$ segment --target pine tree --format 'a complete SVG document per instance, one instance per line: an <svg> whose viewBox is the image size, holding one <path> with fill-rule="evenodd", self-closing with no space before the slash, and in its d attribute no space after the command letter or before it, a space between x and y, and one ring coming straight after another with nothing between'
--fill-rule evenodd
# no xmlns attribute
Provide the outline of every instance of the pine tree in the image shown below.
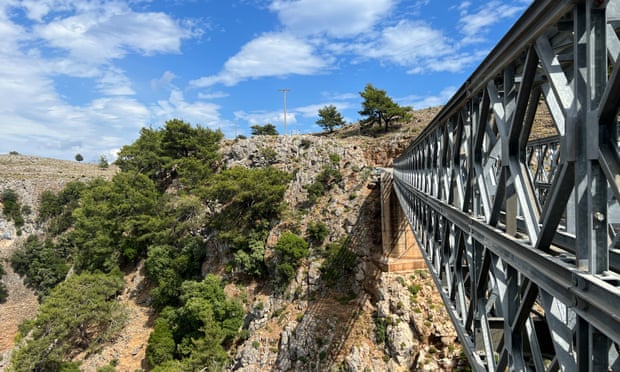
<svg viewBox="0 0 620 372"><path fill-rule="evenodd" d="M334 131L334 128L344 126L345 122L341 114L334 105L328 105L318 110L319 119L315 122L322 128L330 133Z"/></svg>

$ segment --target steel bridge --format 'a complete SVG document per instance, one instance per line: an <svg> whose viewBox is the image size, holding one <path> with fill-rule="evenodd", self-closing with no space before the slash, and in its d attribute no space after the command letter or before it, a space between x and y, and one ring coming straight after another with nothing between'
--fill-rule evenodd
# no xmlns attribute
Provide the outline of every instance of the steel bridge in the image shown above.
<svg viewBox="0 0 620 372"><path fill-rule="evenodd" d="M620 370L620 160L618 126L620 99L620 0L536 0L531 5L429 125L394 162L394 189L450 314L474 370L597 371Z"/></svg>

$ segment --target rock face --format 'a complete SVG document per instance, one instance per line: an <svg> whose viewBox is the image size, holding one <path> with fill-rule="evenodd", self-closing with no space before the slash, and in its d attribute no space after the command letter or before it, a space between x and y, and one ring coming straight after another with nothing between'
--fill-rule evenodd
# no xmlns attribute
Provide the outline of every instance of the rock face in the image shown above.
<svg viewBox="0 0 620 372"><path fill-rule="evenodd" d="M268 243L274 245L281 231L298 228L300 235L310 221L322 221L329 229L328 243L348 236L357 263L350 274L331 287L322 280L322 260L320 250L311 250L310 259L302 267L284 295L277 300L270 296L255 301L246 322L251 335L237 350L230 370L249 371L270 369L280 371L337 370L353 371L372 370L449 370L461 363L458 358L460 347L455 341L456 335L438 294L433 293L433 284L427 271L399 275L380 272L377 264L381 256L380 201L376 191L371 188L373 166L386 165L388 157L384 150L392 148L395 153L406 146L407 140L384 139L387 143L376 142L374 151L358 139L325 138L312 136L274 137L267 136L229 142L223 149L225 166L261 167L269 165L294 173L295 177L285 197L292 210L306 211L295 216L296 223L285 218L274 228ZM314 181L322 168L334 163L344 179L312 207L306 208L307 194L304 186ZM385 325L385 340L378 343L376 334L380 323Z"/></svg>
<svg viewBox="0 0 620 372"><path fill-rule="evenodd" d="M386 328L386 351L390 357L394 359L398 365L407 369L432 371L441 370L450 370L457 366L464 367L468 362L460 357L461 346L457 343L457 335L428 271L424 269L407 274L383 273L379 284L379 299L377 303L377 318L385 320Z"/></svg>

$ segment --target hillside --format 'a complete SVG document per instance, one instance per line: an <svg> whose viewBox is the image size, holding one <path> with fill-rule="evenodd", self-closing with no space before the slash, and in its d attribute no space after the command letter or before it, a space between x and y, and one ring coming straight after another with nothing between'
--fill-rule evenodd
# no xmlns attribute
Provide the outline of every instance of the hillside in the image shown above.
<svg viewBox="0 0 620 372"><path fill-rule="evenodd" d="M216 239L205 239L208 256L202 266L202 275L215 273L226 282L225 292L228 297L243 300L245 336L230 346L228 352L232 361L228 369L243 371L268 370L407 370L411 368L423 370L455 370L464 363L454 330L425 269L406 273L384 273L378 269L381 258L378 190L374 188L373 169L377 166L389 166L392 160L436 113L438 109L417 111L415 121L387 134L361 135L356 127L349 127L331 135L309 136L260 136L244 140L225 141L221 144L222 166L227 169L239 165L253 169L271 167L294 174L284 194L286 208L278 222L271 226L266 243L265 257L278 254L274 248L284 233L291 231L305 237L311 225L323 223L328 229L324 244L312 246L283 293L275 292L267 281L249 278L226 268L231 259L231 247ZM17 237L10 222L3 221L14 239L1 242L3 263L9 274L2 279L10 288L9 300L0 306L0 321L4 329L0 343L0 350L4 353L0 368L6 365L18 323L34 316L37 308L36 297L6 263L9 256L21 244L27 235L40 231L35 221L37 199L44 189L58 190L69 181L101 177L109 179L118 169L101 170L95 165L10 155L0 156L0 169L6 176L0 185L0 189L11 188L19 193L22 203L33 206L33 215L28 217L21 237ZM148 370L144 352L158 312L150 306L153 300L150 291L154 284L145 278L142 263L125 273L126 287L118 298L130 314L125 327L112 342L104 345L95 353L73 355L74 360L81 361L81 370L92 371L112 363L117 371ZM307 185L312 184L326 167L335 167L342 178L311 204ZM343 238L349 243L335 256L329 247L342 247ZM326 269L339 273L337 279L326 277Z"/></svg>
<svg viewBox="0 0 620 372"><path fill-rule="evenodd" d="M37 297L32 290L24 285L22 278L15 274L8 262L14 251L22 244L26 237L39 231L39 227L36 222L39 197L44 190L50 190L57 191L63 188L68 182L96 178L110 179L117 172L117 168L113 166L103 169L93 164L65 161L54 159L20 155L9 155L1 154L0 159L0 191L10 188L19 194L21 204L28 206L32 209L32 213L25 216L25 222L22 236L18 236L13 224L0 215L0 237L10 237L10 239L0 239L0 260L7 273L2 279L9 289L9 295L6 303L0 303L0 322L2 329L0 336L0 370L8 358L8 352L13 346L13 340L17 332L17 327L23 320L33 318L38 307Z"/></svg>

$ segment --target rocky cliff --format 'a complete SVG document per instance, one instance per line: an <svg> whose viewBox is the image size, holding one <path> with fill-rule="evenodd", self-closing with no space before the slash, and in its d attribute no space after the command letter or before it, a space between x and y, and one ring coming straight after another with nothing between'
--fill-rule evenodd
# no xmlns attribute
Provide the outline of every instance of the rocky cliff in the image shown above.
<svg viewBox="0 0 620 372"><path fill-rule="evenodd" d="M230 349L232 360L229 370L242 371L270 370L285 371L330 370L358 371L367 370L453 370L465 366L455 333L427 271L388 273L380 271L381 249L380 203L374 167L390 166L392 158L400 153L435 113L436 108L418 112L414 122L386 135L360 136L358 128L350 127L332 135L265 136L225 141L222 145L222 167L244 166L249 167L273 166L294 174L285 197L288 207L282 219L272 229L268 243L271 248L283 231L293 231L303 237L309 224L320 222L330 231L324 244L312 247L293 281L283 294L273 294L265 283L236 281L233 274L222 269L227 259L227 248L211 240L209 249L219 252L203 268L204 273L215 272L227 279L226 294L242 299L247 313L244 338ZM115 360L117 371L133 371L147 368L144 353L154 314L149 308L149 284L137 269L126 276L127 288L120 298L132 311L131 320L116 342L103 348L97 355L79 356L83 370L94 370ZM4 163L1 157L2 174L20 173L1 180L0 189L11 188L18 191L23 203L35 207L41 190L59 188L69 180L101 176L110 177L114 170L102 173L95 169L87 173L84 167L76 172L67 170L78 163L59 163L43 172L19 173L17 165ZM0 347L6 361L18 323L34 315L37 306L35 297L5 263L19 239L1 241L3 263L10 273L2 279L12 283L8 302L0 305L0 324L9 331L2 333ZM341 177L327 193L310 204L306 186L314 182L321 171L328 166L336 167ZM335 280L326 280L325 273L326 261L335 258L332 264L342 275ZM35 208L22 237L36 231ZM344 251L330 258L329 246L346 243ZM15 232L8 221L0 221L7 231ZM35 159L24 158L27 164ZM7 318L8 313L20 315Z"/></svg>
<svg viewBox="0 0 620 372"><path fill-rule="evenodd" d="M466 363L460 352L455 332L427 271L387 273L380 271L381 252L380 201L373 170L377 166L390 166L392 158L407 146L418 127L409 127L390 135L374 138L352 135L328 136L258 137L230 142L223 150L226 166L242 165L250 167L272 165L294 173L296 178L290 185L287 200L294 214L283 219L272 231L273 236L285 229L298 228L302 234L309 223L319 221L326 224L330 230L328 242L336 242L347 237L351 239L350 251L355 258L355 267L335 285L329 286L322 280L320 267L325 263L320 251L313 252L284 296L273 296L257 288L245 288L250 314L248 318L250 336L237 350L230 370L248 371L265 370L291 371L320 370L360 371L365 370L451 370L463 367ZM337 165L343 177L340 183L306 212L300 209L308 199L303 186L313 182L322 167L337 158Z"/></svg>

